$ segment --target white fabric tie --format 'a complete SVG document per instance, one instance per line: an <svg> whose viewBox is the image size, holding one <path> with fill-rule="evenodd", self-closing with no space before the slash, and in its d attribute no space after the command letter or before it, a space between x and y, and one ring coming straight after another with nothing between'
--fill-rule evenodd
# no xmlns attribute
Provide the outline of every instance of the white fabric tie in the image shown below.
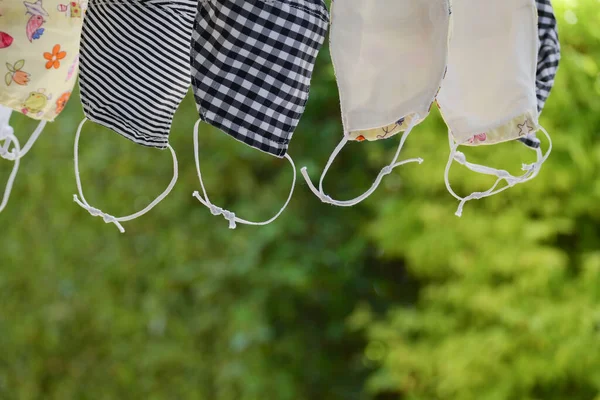
<svg viewBox="0 0 600 400"><path fill-rule="evenodd" d="M518 184L532 180L538 175L542 166L549 156L552 150L552 141L546 130L540 126L540 130L544 133L549 142L549 147L546 153L542 154L541 148L531 149L536 152L537 156L536 162L532 164L523 164L522 169L525 173L520 176L514 176L507 171L468 162L465 155L461 152L457 150L458 144L454 142L451 132L449 130L449 138L451 151L445 172L445 183L449 192L460 202L455 215L461 217L465 205L468 201L477 200L497 194ZM475 192L463 198L456 194L452 188L449 181L449 171L454 161L458 162L474 172L498 177L496 181L489 190L482 192ZM506 186L496 189L502 181L506 181Z"/></svg>
<svg viewBox="0 0 600 400"><path fill-rule="evenodd" d="M202 191L202 195L197 191L193 192L193 195L198 201L209 209L212 215L217 216L223 216L229 223L229 229L236 229L238 223L246 225L261 226L267 225L273 222L282 214L289 204L293 195L296 183L296 177L297 173L295 165L291 157L287 154L284 156L291 164L293 171L293 181L289 195L283 206L275 216L268 220L263 222L254 222L239 218L235 213L212 204L209 198L204 184L201 172L199 158L199 141L198 137L199 131L199 126L202 121L198 120L195 125L193 138L194 144L194 153L197 172Z"/></svg>
<svg viewBox="0 0 600 400"><path fill-rule="evenodd" d="M26 143L25 146L18 151L8 151L10 142L15 144L18 143L18 139L14 134L14 130L9 124L0 128L0 141L4 141L4 145L0 149L0 157L10 161L15 161L16 159L24 157L29 151L42 133L46 125L47 121L40 121L35 130ZM5 140L10 137L10 140Z"/></svg>
<svg viewBox="0 0 600 400"><path fill-rule="evenodd" d="M20 161L19 153L20 155L20 148L19 143L10 126L0 127L0 141L4 141L4 145L0 149L0 155L7 160L15 161L7 182L2 200L0 203L0 213L4 210L7 204L19 169ZM8 152L11 142L14 145L12 151Z"/></svg>
<svg viewBox="0 0 600 400"><path fill-rule="evenodd" d="M136 213L122 217L116 217L106 213L99 209L89 205L83 193L79 169L79 141L83 126L88 119L84 117L78 128L75 139L74 150L74 162L76 182L79 195L74 195L74 201L80 206L89 212L89 214L95 217L101 217L105 223L113 223L122 234L126 231L120 223L130 221L142 216L147 213L167 197L174 187L178 179L178 164L176 154L173 148L169 145L166 147L170 150L173 160L173 165L174 175L166 190L161 194L144 209Z"/></svg>
<svg viewBox="0 0 600 400"><path fill-rule="evenodd" d="M402 149L409 135L420 119L419 115L415 114L410 124L406 130L402 135L400 142L394 157L389 165L385 166L380 172L371 187L361 195L354 199L345 201L335 200L325 193L323 189L323 182L334 160L349 141L346 135L335 149L331 155L320 178L318 190L313 184L308 174L306 166L302 168L301 172L307 184L311 190L322 202L342 207L351 207L361 202L374 193L379 186L385 176L390 174L396 167L413 162L423 163L423 159L419 158L408 159L402 161L398 161Z"/></svg>

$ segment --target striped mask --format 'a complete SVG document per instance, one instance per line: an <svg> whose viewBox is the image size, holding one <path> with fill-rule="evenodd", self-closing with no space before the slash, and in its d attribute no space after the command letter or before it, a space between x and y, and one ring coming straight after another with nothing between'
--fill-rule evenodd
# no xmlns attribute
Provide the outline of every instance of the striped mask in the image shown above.
<svg viewBox="0 0 600 400"><path fill-rule="evenodd" d="M31 148L43 130L46 123L54 120L64 109L69 99L77 77L77 73L80 36L87 0L71 1L65 4L65 0L30 0L26 1L0 1L0 94L0 157L16 162L0 206L0 211L5 207L13 181L18 169L19 161ZM17 136L8 123L13 110L41 122L24 146L20 146Z"/></svg>
<svg viewBox="0 0 600 400"><path fill-rule="evenodd" d="M303 113L308 99L311 77L317 55L324 41L329 19L323 0L200 0L192 37L192 51L191 58L192 84L200 119L252 147L277 157L285 157L291 164L294 170L294 182L288 198L288 203L293 193L295 182L295 166L287 151L290 141ZM237 223L263 225L272 222L282 213L287 204L269 221L254 223L238 218L232 213L213 205L208 198L200 173L198 150L198 122L195 129L195 146L196 160L203 196L197 192L193 195L215 215L223 215L234 229Z"/></svg>
<svg viewBox="0 0 600 400"><path fill-rule="evenodd" d="M540 50L536 4L534 0L513 0L507 1L485 0L455 0L453 4L453 13L456 22L450 48L448 73L438 97L438 103L442 114L448 126L451 152L446 169L445 178L446 185L451 194L461 202L455 215L460 216L466 202L491 196L518 184L526 182L536 177L551 151L551 141L547 153L542 153L535 133L540 129L551 140L547 133L539 123L539 112L548 91L536 84L539 75L538 54ZM523 165L523 174L515 177L506 171L467 162L464 154L456 149L461 145L472 146L491 145L523 138L536 151L537 159L534 163ZM495 184L488 191L472 193L464 198L456 194L449 183L449 170L454 160L472 171L497 177ZM494 15L494 18L482 20L481 15Z"/></svg>
<svg viewBox="0 0 600 400"><path fill-rule="evenodd" d="M124 233L120 222L127 221L146 213L169 193L177 180L177 160L174 151L168 142L173 116L189 87L189 54L191 31L197 6L197 0L141 0L119 1L90 0L81 40L81 67L80 80L81 100L86 117L82 122L76 135L75 164L79 196L74 196L75 201L94 216L100 216L108 223L113 223ZM173 157L174 177L166 191L142 211L127 217L114 217L90 206L83 196L78 170L77 150L82 126L88 120L100 124L141 145L161 149L169 149Z"/></svg>

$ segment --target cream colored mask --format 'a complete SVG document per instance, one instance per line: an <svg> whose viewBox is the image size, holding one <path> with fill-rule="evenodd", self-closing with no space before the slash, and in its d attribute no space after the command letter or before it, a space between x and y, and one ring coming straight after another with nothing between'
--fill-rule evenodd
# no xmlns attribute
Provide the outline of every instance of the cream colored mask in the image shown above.
<svg viewBox="0 0 600 400"><path fill-rule="evenodd" d="M447 188L460 202L456 215L461 216L466 201L491 196L517 184L533 179L550 153L551 145L544 155L539 148L535 149L538 161L523 167L524 174L515 177L506 171L467 162L465 155L456 149L460 145L472 146L489 145L525 138L535 141L535 132L541 129L550 141L547 132L539 125L536 92L536 74L538 45L537 12L534 0L453 0L454 31L449 53L448 71L437 99L441 112L449 128L451 154L447 165L445 179ZM498 178L492 188L484 192L477 192L465 197L458 196L452 189L449 182L449 170L454 160L473 171L493 176ZM503 181L507 184L498 188Z"/></svg>
<svg viewBox="0 0 600 400"><path fill-rule="evenodd" d="M401 150L410 131L427 116L438 91L445 72L447 57L451 13L449 0L341 0L332 5L330 41L331 54L338 81L341 103L344 138L332 154L321 177L318 191L312 183L304 167L302 173L312 191L324 202L340 206L353 206L366 198L376 190L385 175L389 174L397 166L411 162L422 162L421 158L398 161ZM334 159L349 141L372 141L389 138L403 131L398 149L392 162L381 171L371 188L361 196L349 201L336 201L323 192L323 180Z"/></svg>
<svg viewBox="0 0 600 400"><path fill-rule="evenodd" d="M87 1L44 0L30 1L2 0L0 4L0 70L0 133L0 157L16 162L7 186L0 210L5 206L18 166L18 162L31 148L41 133L47 121L52 121L62 112L70 97L77 75L80 33ZM22 148L13 130L8 123L13 110L41 122Z"/></svg>

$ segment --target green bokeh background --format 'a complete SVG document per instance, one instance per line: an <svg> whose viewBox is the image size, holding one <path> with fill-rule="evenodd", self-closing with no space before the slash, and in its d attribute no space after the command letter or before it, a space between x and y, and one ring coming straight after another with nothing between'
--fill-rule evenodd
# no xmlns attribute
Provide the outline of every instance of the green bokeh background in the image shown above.
<svg viewBox="0 0 600 400"><path fill-rule="evenodd" d="M180 179L173 193L147 216L126 224L126 235L74 204L73 137L83 113L76 95L57 121L49 126L22 164L10 203L0 217L0 399L38 399L385 400L600 400L600 2L596 0L555 0L564 55L556 85L541 120L554 139L554 151L537 179L488 199L469 203L461 220L453 216L457 203L446 191L442 177L448 154L446 131L437 111L409 137L404 155L425 157L424 165L409 164L393 172L370 199L349 210L321 204L301 181L287 211L274 224L261 228L241 226L233 232L221 217L214 217L190 195L199 188L193 160L192 129L197 116L190 95L177 113L170 140L180 159ZM81 140L82 179L89 203L117 216L140 210L167 186L172 174L169 153L137 146L104 128L87 124ZM205 126L200 133L203 172L212 201L250 220L268 219L285 200L292 177L288 163L249 148ZM307 165L315 180L342 135L336 86L327 48L320 55L307 111L289 149L299 166ZM392 156L398 139L375 143L349 144L326 180L327 191L337 198L351 198L365 189ZM517 142L469 150L469 158L517 172L522 162L531 162L535 155ZM491 181L456 166L450 179L462 194L487 188ZM17 135L24 141L35 124L20 115L13 118ZM0 165L0 179L4 183L12 166L4 160Z"/></svg>

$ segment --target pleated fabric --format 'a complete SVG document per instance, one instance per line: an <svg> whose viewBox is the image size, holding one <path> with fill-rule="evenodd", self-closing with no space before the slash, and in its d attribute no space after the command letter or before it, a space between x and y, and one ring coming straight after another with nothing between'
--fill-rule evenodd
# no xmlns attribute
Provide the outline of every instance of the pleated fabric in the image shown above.
<svg viewBox="0 0 600 400"><path fill-rule="evenodd" d="M189 61L191 33L198 4L198 0L130 0L124 1L90 0L82 34L80 62L80 86L83 109L88 119L111 129L138 144L162 149L166 148L174 114L190 86L190 70Z"/></svg>

